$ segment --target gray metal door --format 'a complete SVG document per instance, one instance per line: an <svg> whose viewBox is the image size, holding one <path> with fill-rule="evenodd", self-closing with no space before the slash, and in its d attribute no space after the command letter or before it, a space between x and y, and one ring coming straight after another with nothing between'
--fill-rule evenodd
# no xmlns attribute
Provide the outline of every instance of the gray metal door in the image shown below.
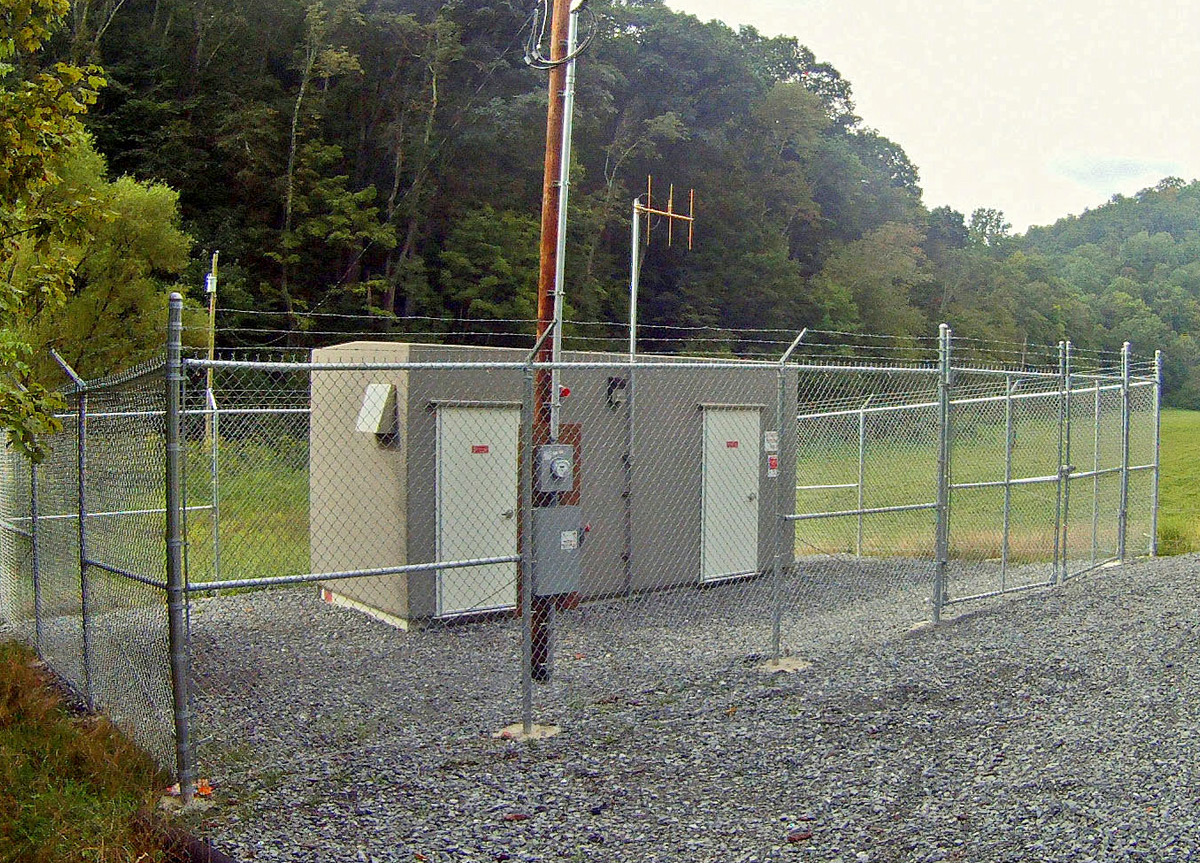
<svg viewBox="0 0 1200 863"><path fill-rule="evenodd" d="M519 409L503 407L468 407L448 406L437 409L437 560L442 561L470 560L516 555L517 546L518 463ZM441 570L437 585L437 615L448 616L516 607L516 563L503 563Z"/></svg>
<svg viewBox="0 0 1200 863"><path fill-rule="evenodd" d="M756 408L726 407L711 407L704 410L704 423L700 581L705 582L749 574L757 571L759 504L760 428L760 410Z"/></svg>

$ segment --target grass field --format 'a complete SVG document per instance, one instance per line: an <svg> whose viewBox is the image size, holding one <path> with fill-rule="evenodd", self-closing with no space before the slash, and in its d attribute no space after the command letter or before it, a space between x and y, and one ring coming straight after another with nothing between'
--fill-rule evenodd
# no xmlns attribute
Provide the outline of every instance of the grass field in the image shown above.
<svg viewBox="0 0 1200 863"><path fill-rule="evenodd" d="M957 416L952 451L952 478L950 552L953 559L999 559L1003 552L1005 492L1002 486L965 487L977 483L997 483L1005 479L1005 423L1002 402L965 407ZM1008 499L1009 525L1008 558L1013 563L1044 561L1053 558L1059 493L1054 478L1059 457L1057 407L1052 398L1025 403L1014 422L1010 474L1014 480L1041 480L1012 486ZM868 415L862 465L862 507L873 508L935 504L937 496L937 434L934 413L909 411ZM796 512L802 513L843 512L859 508L858 418L852 415L818 420L802 426L798 460ZM797 553L862 553L869 556L932 555L935 541L935 512L931 509L863 517L849 516L798 522ZM1119 482L1117 476L1073 480L1067 530L1072 557L1109 557L1115 553ZM1091 415L1077 430L1070 459L1081 470L1118 466L1121 460L1118 413L1102 425L1100 441L1095 440Z"/></svg>
<svg viewBox="0 0 1200 863"><path fill-rule="evenodd" d="M1161 554L1179 554L1200 550L1200 412L1169 409L1162 412L1161 479L1159 493L1159 521L1158 534Z"/></svg>

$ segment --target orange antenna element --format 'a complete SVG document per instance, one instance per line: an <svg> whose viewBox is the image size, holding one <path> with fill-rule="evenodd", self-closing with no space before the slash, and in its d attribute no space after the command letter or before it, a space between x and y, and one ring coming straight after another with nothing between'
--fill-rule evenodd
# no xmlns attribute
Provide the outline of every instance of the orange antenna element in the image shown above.
<svg viewBox="0 0 1200 863"><path fill-rule="evenodd" d="M685 215L674 210L674 186L670 186L666 211L653 208L652 187L652 178L648 177L644 205L640 197L634 200L631 224L631 266L629 311L630 315L629 330L629 357L631 363L635 361L637 354L637 304L640 277L641 223L642 217L646 216L646 245L650 245L651 216L664 216L668 223L668 244L673 243L673 227L676 220L688 222L688 250L693 248L695 213L695 189L689 191L689 213Z"/></svg>
<svg viewBox="0 0 1200 863"><path fill-rule="evenodd" d="M668 246L673 246L673 236L674 212L673 208L674 194L674 187L672 183L669 187L669 195L667 212L673 217L668 219Z"/></svg>
<svg viewBox="0 0 1200 863"><path fill-rule="evenodd" d="M646 204L645 206L647 215L651 212L652 202L652 176L648 175L647 181ZM652 223L648 217L646 223L646 238L647 246L650 246Z"/></svg>
<svg viewBox="0 0 1200 863"><path fill-rule="evenodd" d="M688 249L692 250L694 243L695 199L695 192L693 188L689 193L689 211L687 215L674 211L674 186L670 184L667 206L666 210L654 208L652 204L652 178L648 177L646 197L646 204L634 203L637 215L647 215L646 226L646 245L650 246L652 220L648 217L653 216L666 217L668 225L668 246L673 245L673 226L676 220L688 222Z"/></svg>
<svg viewBox="0 0 1200 863"><path fill-rule="evenodd" d="M689 251L693 249L695 214L695 193L693 188L690 192L689 218L688 227L688 245Z"/></svg>

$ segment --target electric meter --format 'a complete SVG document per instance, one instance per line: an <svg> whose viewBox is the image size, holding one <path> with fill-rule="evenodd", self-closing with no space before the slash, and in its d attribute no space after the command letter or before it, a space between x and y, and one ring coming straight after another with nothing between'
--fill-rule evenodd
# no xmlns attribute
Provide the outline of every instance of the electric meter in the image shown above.
<svg viewBox="0 0 1200 863"><path fill-rule="evenodd" d="M575 451L573 446L564 444L549 444L539 448L537 468L538 491L545 493L552 492L571 492L574 487L574 459Z"/></svg>

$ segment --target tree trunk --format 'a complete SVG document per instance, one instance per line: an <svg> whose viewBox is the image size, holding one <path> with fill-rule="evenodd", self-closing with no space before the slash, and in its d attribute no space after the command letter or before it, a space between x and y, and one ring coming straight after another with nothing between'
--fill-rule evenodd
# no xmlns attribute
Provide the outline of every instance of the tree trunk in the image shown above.
<svg viewBox="0 0 1200 863"><path fill-rule="evenodd" d="M310 80L316 57L316 48L310 44L306 51L302 77L293 109L290 127L288 156L285 180L285 199L283 229L280 237L281 291L288 314L289 328L295 330L296 324L294 304L289 285L290 263L289 238L293 227L294 181L299 139L299 125L303 103Z"/></svg>

